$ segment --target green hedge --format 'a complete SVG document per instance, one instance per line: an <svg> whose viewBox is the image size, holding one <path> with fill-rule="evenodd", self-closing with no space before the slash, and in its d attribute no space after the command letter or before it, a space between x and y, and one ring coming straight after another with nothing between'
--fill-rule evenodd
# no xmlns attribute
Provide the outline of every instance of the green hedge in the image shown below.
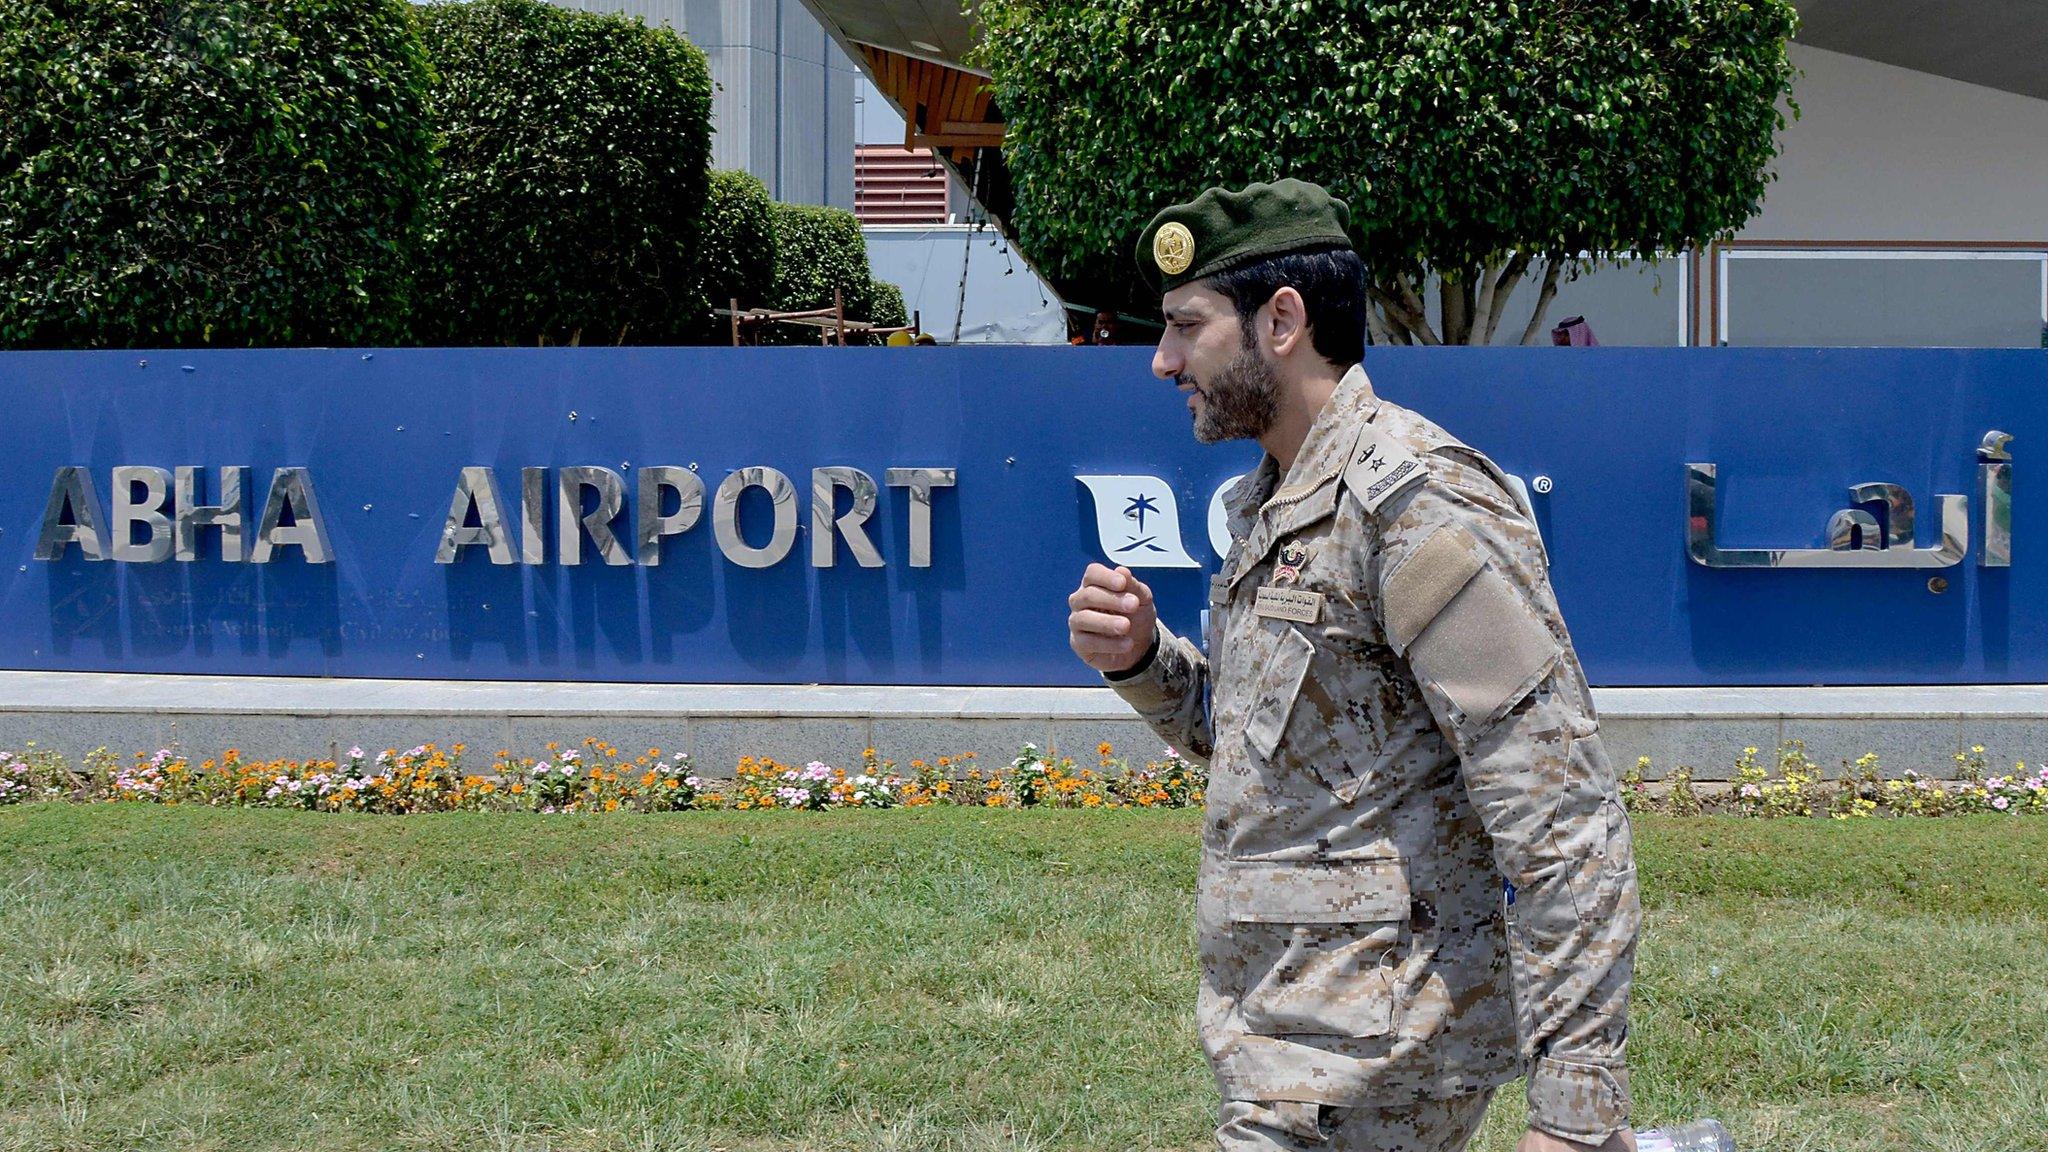
<svg viewBox="0 0 2048 1152"><path fill-rule="evenodd" d="M671 31L630 18L561 9L533 0L472 0L416 8L421 36L438 74L432 105L441 140L441 172L431 200L430 252L422 276L438 288L425 302L417 332L426 343L673 343L702 325L696 263L708 182L711 83L702 52Z"/></svg>
<svg viewBox="0 0 2048 1152"><path fill-rule="evenodd" d="M772 307L783 312L832 307L837 288L850 319L868 319L873 301L873 281L870 274L864 237L855 215L842 209L813 205L774 203L773 220L776 237L776 263ZM769 325L763 330L761 343L788 344L818 343L817 331L789 325Z"/></svg>
<svg viewBox="0 0 2048 1152"><path fill-rule="evenodd" d="M718 171L711 172L699 268L706 308L725 307L735 298L744 307L765 307L771 302L776 268L776 232L773 221L773 202L763 181L745 171ZM710 325L714 332L724 331L723 324Z"/></svg>
<svg viewBox="0 0 2048 1152"><path fill-rule="evenodd" d="M895 284L877 279L871 281L871 306L869 318L876 324L884 326L902 326L910 322L902 289Z"/></svg>
<svg viewBox="0 0 2048 1152"><path fill-rule="evenodd" d="M402 0L0 0L0 347L377 344L402 336L431 150L422 98L427 73Z"/></svg>

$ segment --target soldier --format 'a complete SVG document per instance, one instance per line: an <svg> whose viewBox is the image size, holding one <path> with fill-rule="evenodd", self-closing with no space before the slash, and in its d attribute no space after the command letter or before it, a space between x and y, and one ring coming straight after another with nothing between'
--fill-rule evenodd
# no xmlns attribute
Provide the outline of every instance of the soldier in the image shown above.
<svg viewBox="0 0 2048 1152"><path fill-rule="evenodd" d="M1257 439L1264 459L1226 498L1233 548L1210 584L1207 652L1158 622L1150 590L1127 569L1091 565L1070 602L1071 646L1168 741L1210 764L1197 895L1200 1035L1222 1096L1217 1137L1223 1150L1452 1151L1466 1146L1499 1084L1527 1075L1527 1126L1517 1152L1631 1151L1625 1016L1640 915L1630 833L1584 677L1548 581L1543 541L1517 489L1491 461L1418 414L1376 396L1363 368L1365 287L1344 204L1313 184L1287 179L1234 191L1215 189L1158 213L1140 236L1138 262L1163 296L1164 332L1152 368L1187 394L1196 440Z"/></svg>

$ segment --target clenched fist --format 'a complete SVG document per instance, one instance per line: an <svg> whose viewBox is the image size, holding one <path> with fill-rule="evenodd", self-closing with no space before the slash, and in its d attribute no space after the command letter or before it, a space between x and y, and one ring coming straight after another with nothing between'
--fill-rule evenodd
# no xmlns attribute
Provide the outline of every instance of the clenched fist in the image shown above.
<svg viewBox="0 0 2048 1152"><path fill-rule="evenodd" d="M1099 563L1090 563L1079 588L1069 597L1070 645L1085 663L1100 672L1119 673L1135 667L1148 653L1155 635L1156 609L1151 590L1126 567L1111 569Z"/></svg>

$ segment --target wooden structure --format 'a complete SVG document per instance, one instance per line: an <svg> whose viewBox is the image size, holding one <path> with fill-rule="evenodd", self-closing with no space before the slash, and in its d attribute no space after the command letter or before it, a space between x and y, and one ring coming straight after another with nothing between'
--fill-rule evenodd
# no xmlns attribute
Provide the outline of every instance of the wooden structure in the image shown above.
<svg viewBox="0 0 2048 1152"><path fill-rule="evenodd" d="M946 153L955 163L967 163L977 148L999 148L1006 125L993 115L985 76L863 43L859 47L874 83L904 114L906 128L904 148L929 148Z"/></svg>
<svg viewBox="0 0 2048 1152"><path fill-rule="evenodd" d="M740 347L746 342L743 338L751 327L755 335L756 344L761 326L777 323L817 328L822 346L846 346L848 333L886 337L897 332L907 332L914 338L921 335L920 316L914 311L909 325L885 326L846 317L843 292L835 289L833 306L829 308L780 312L764 308L742 309L736 298L730 300L727 308L714 309L714 314L729 317L732 347Z"/></svg>

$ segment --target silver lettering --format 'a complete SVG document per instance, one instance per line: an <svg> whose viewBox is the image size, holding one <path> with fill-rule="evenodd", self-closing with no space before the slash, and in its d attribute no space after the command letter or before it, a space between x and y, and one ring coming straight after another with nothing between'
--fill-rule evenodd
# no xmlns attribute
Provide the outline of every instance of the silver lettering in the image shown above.
<svg viewBox="0 0 2048 1152"><path fill-rule="evenodd" d="M146 466L117 466L112 471L110 518L112 557L117 562L156 563L171 556L173 542L171 520L163 511L171 490L171 474L164 469ZM132 528L138 522L146 529L146 542L132 543ZM144 490L141 500L136 499L135 490L138 485Z"/></svg>
<svg viewBox="0 0 2048 1152"><path fill-rule="evenodd" d="M749 467L736 470L721 482L714 499L713 523L714 533L723 554L733 563L750 568L768 568L786 557L793 545L797 529L796 491L787 476L776 469L765 467ZM773 506L773 531L766 547L754 548L745 541L738 528L737 512L740 495L749 487L759 487L768 492Z"/></svg>
<svg viewBox="0 0 2048 1152"><path fill-rule="evenodd" d="M328 538L318 506L309 470L304 467L285 467L276 469L251 553L250 562L260 564L270 562L274 549L295 545L300 547L307 564L329 563L332 559ZM286 526L282 518L288 510L294 522Z"/></svg>
<svg viewBox="0 0 2048 1152"><path fill-rule="evenodd" d="M598 466L563 467L558 474L557 524L559 563L566 565L581 565L581 535L587 532L603 560L608 565L631 564L631 558L611 527L611 521L616 518L623 506L624 487L621 477L610 469ZM598 506L588 514L581 512L582 492L585 487L596 488L599 494Z"/></svg>
<svg viewBox="0 0 2048 1152"><path fill-rule="evenodd" d="M60 559L68 543L77 541L82 556L88 560L98 561L108 559L104 549L98 500L87 469L77 466L61 466L56 471L41 523L35 559L48 561ZM63 513L68 504L71 511L71 522L64 522Z"/></svg>
<svg viewBox="0 0 2048 1152"><path fill-rule="evenodd" d="M878 506L878 490L869 474L852 467L831 466L813 469L812 565L824 569L835 565L835 542L841 534L861 567L883 567L883 561L864 525ZM836 517L836 490L843 487L852 492L852 504L847 513Z"/></svg>
<svg viewBox="0 0 2048 1152"><path fill-rule="evenodd" d="M640 470L637 477L638 491L636 525L639 563L648 566L659 566L661 559L661 541L663 537L682 533L693 527L701 517L704 493L703 481L694 472L678 466L650 466ZM679 498L677 512L665 516L660 511L665 491L675 491Z"/></svg>
<svg viewBox="0 0 2048 1152"><path fill-rule="evenodd" d="M202 469L181 465L174 472L174 556L179 561L188 562L198 559L197 535L200 528L210 526L219 527L222 559L228 562L242 562L245 558L243 501L245 468L241 466L221 467L218 471L219 504L201 504L197 486Z"/></svg>
<svg viewBox="0 0 2048 1152"><path fill-rule="evenodd" d="M516 562L503 520L502 507L493 469L481 466L463 467L444 524L435 560L437 564L455 563L463 546L480 545L485 546L492 564L509 565ZM474 528L466 524L472 507L476 511L478 523Z"/></svg>
<svg viewBox="0 0 2048 1152"><path fill-rule="evenodd" d="M904 487L909 490L910 508L910 567L926 568L931 566L933 557L932 534L932 505L934 489L956 485L956 470L952 468L887 468L885 472L885 483L892 487Z"/></svg>

